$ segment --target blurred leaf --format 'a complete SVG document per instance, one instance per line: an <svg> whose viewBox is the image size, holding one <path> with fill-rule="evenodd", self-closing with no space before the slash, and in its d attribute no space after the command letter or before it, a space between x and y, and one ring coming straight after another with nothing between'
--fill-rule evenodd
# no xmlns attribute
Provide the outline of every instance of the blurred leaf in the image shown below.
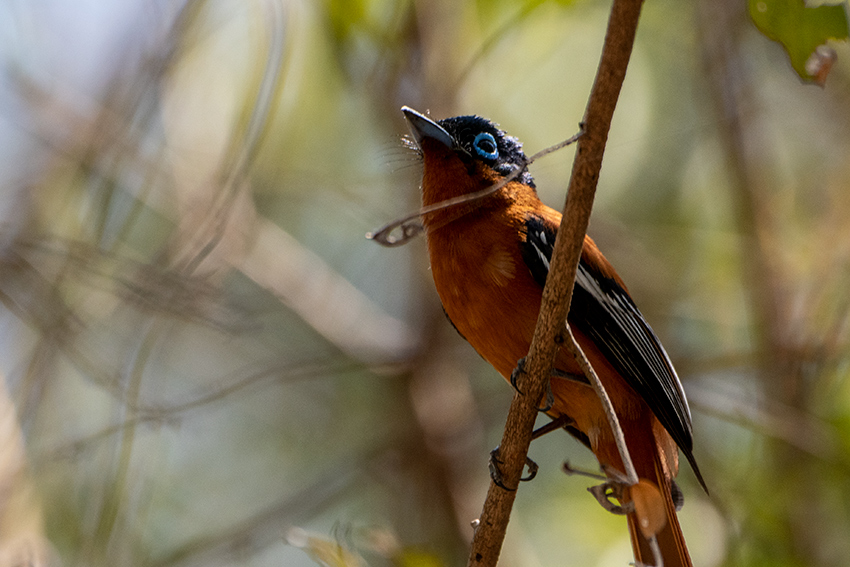
<svg viewBox="0 0 850 567"><path fill-rule="evenodd" d="M445 564L435 555L420 550L406 549L396 558L396 564L400 567L445 567Z"/></svg>
<svg viewBox="0 0 850 567"><path fill-rule="evenodd" d="M793 68L804 81L813 81L819 84L823 84L835 55L825 46L828 39L844 40L848 39L848 25L845 4L807 7L803 0L749 0L749 15L759 30L769 38L782 44L789 56Z"/></svg>
<svg viewBox="0 0 850 567"><path fill-rule="evenodd" d="M334 35L337 41L341 41L347 37L351 31L351 28L361 25L366 18L367 12L367 0L327 0L325 3L329 21Z"/></svg>

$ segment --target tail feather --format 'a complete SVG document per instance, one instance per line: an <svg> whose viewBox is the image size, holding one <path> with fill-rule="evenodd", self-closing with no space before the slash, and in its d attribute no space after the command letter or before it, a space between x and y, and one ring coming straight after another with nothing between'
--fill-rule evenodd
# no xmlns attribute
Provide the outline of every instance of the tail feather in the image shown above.
<svg viewBox="0 0 850 567"><path fill-rule="evenodd" d="M673 493L671 472L665 464L654 436L641 436L641 441L634 442L630 439L629 446L638 476L655 484L663 501L663 510L666 517L666 524L656 535L660 557L664 567L692 567L690 556L677 516ZM629 532L637 565L658 566L659 562L652 550L649 542L641 531L637 514L628 514ZM647 446L634 448L635 444Z"/></svg>
<svg viewBox="0 0 850 567"><path fill-rule="evenodd" d="M678 521L674 504L670 492L661 485L660 490L664 501L667 520L665 527L656 535L660 557L656 557L649 542L640 531L636 514L628 514L628 524L632 546L637 565L653 566L660 567L659 558L663 563L663 567L693 567L686 543Z"/></svg>

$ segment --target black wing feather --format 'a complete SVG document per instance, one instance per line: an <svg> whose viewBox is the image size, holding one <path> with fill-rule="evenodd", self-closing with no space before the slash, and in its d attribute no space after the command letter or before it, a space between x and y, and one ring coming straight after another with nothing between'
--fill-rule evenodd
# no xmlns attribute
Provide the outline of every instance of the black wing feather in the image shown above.
<svg viewBox="0 0 850 567"><path fill-rule="evenodd" d="M693 443L691 417L684 391L668 356L657 337L628 294L615 280L602 276L581 261L578 268L569 317L569 321L593 340L596 345L636 392L641 396L686 456L701 484L705 485L692 453ZM526 222L526 239L522 246L522 255L534 278L542 287L545 283L558 228L533 215Z"/></svg>

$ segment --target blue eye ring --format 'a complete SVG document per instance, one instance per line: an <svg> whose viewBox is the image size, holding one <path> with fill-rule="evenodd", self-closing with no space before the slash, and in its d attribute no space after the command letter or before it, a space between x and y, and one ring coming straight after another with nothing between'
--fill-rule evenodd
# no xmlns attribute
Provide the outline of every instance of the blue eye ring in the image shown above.
<svg viewBox="0 0 850 567"><path fill-rule="evenodd" d="M493 135L487 132L481 132L474 137L473 147L478 155L485 159L494 160L498 157L498 150L496 141Z"/></svg>

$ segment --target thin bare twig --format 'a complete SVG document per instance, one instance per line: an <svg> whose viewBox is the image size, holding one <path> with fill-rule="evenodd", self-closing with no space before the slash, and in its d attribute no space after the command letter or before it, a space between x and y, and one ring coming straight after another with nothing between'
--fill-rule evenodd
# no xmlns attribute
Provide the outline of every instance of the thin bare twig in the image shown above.
<svg viewBox="0 0 850 567"><path fill-rule="evenodd" d="M539 402L543 395L556 353L568 338L565 325L584 237L586 233L611 121L625 75L635 36L642 0L614 0L600 63L584 119L584 134L579 140L562 220L550 264L550 270L543 293L540 314L525 366L527 375L521 388L527 395L514 394L500 448L504 485L517 486L524 465ZM500 552L516 491L505 490L492 483L476 530L468 563L470 567L495 567Z"/></svg>
<svg viewBox="0 0 850 567"><path fill-rule="evenodd" d="M574 143L582 136L584 132L580 131L574 135L552 146L546 148L523 160L521 165L515 165L511 172L495 183L478 191L454 197L423 207L419 211L404 216L385 225L376 231L367 233L366 238L372 240L385 247L396 247L406 244L412 239L424 232L424 226L420 219L430 213L450 208L460 204L478 201L495 193L512 181L528 166L538 159ZM400 231L401 235L395 235L395 231Z"/></svg>
<svg viewBox="0 0 850 567"><path fill-rule="evenodd" d="M575 339L569 325L564 325L570 340L565 343L571 350L579 365L599 398L613 433L616 444L623 461L626 477L623 481L629 485L635 485L639 480L628 450L623 432L609 396L585 354Z"/></svg>

